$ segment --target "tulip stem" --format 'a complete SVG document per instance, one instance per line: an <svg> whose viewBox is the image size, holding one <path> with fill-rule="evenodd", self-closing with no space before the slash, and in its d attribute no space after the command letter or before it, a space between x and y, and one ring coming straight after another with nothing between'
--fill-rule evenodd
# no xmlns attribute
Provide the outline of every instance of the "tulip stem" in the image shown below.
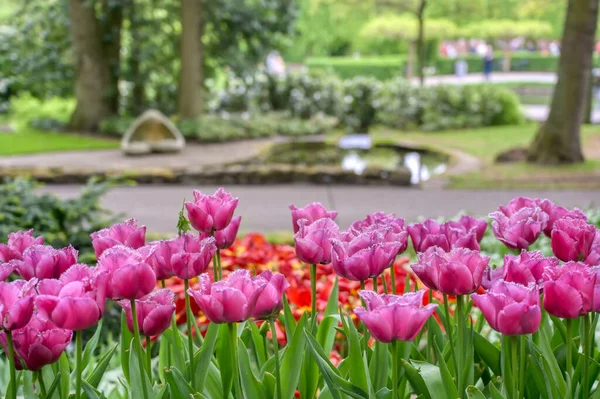
<svg viewBox="0 0 600 399"><path fill-rule="evenodd" d="M190 367L189 366L190 373L189 378L194 389L196 388L195 383L195 375L194 352L193 336L192 321L193 317L191 309L190 299L188 291L189 289L189 280L184 278L184 289L186 312L187 331L188 339L188 347ZM217 275L215 271L215 276Z"/></svg>
<svg viewBox="0 0 600 399"><path fill-rule="evenodd" d="M572 372L572 319L568 318L566 320L566 374L570 376Z"/></svg>
<svg viewBox="0 0 600 399"><path fill-rule="evenodd" d="M427 353L430 364L435 364L435 351L433 343L434 340L433 335L432 323L438 322L433 318L429 318L426 323L427 327L427 345L428 349ZM433 303L433 296L431 288L428 293L429 304Z"/></svg>
<svg viewBox="0 0 600 399"><path fill-rule="evenodd" d="M456 295L456 302L457 306L456 310L457 328L457 343L458 349L456 352L458 357L457 362L458 367L457 372L458 390L461 398L464 397L465 389L463 385L464 361L464 356L466 349L464 346L464 336L465 318L463 304L463 299L461 295Z"/></svg>
<svg viewBox="0 0 600 399"><path fill-rule="evenodd" d="M385 275L385 273L382 273L382 281L384 292L385 294L389 294L387 282Z"/></svg>
<svg viewBox="0 0 600 399"><path fill-rule="evenodd" d="M151 384L153 384L152 369L151 363L152 357L152 352L151 354L152 346L151 337L149 336L145 336L146 342L146 354L147 368L150 379Z"/></svg>
<svg viewBox="0 0 600 399"><path fill-rule="evenodd" d="M369 338L369 333L364 322L360 321L360 327L364 337L363 340L363 352L366 353L367 351L368 344ZM366 301L361 296L360 298L362 306L366 309L367 308ZM360 283L361 290L364 291L365 289L365 281L361 280Z"/></svg>
<svg viewBox="0 0 600 399"><path fill-rule="evenodd" d="M167 349L167 364L170 368L171 364L171 352L170 347L168 351ZM172 318L173 334L177 333L176 329L175 316L174 314ZM160 280L162 289L166 289L166 281L163 279L164 280Z"/></svg>
<svg viewBox="0 0 600 399"><path fill-rule="evenodd" d="M373 280L373 291L378 294L378 284L377 277L373 277L372 282Z"/></svg>
<svg viewBox="0 0 600 399"><path fill-rule="evenodd" d="M138 350L137 356L138 360L138 364L140 371L142 380L144 378L144 369L147 372L144 362L143 356L144 352L142 347L139 326L139 322L137 316L136 302L135 299L130 299L132 315L134 330L134 340ZM148 394L146 390L146 384L142 382L142 390L144 399L148 399ZM78 378L81 378L81 374L78 374ZM82 331L78 331L79 334ZM78 349L78 354L80 353Z"/></svg>
<svg viewBox="0 0 600 399"><path fill-rule="evenodd" d="M390 265L391 284L391 290L392 294L396 295L397 294L397 290L395 276L395 264L394 266L395 261L395 259L391 266Z"/></svg>
<svg viewBox="0 0 600 399"><path fill-rule="evenodd" d="M43 376L42 369L41 369L36 372L40 388L41 398L44 399L47 397L47 393Z"/></svg>
<svg viewBox="0 0 600 399"><path fill-rule="evenodd" d="M275 359L275 365L276 363L275 369L277 389L277 395L276 399L283 399L281 387L280 367L279 352L279 344L277 339L277 335L275 325L275 321L276 320L272 319L269 321L270 325Z"/></svg>
<svg viewBox="0 0 600 399"><path fill-rule="evenodd" d="M456 343L453 340L453 333L452 322L450 318L449 307L449 303L448 299L447 294L443 294L444 309L446 322L445 324L447 331L448 338L450 345L451 352L456 376L458 376L458 363L457 363L455 347Z"/></svg>
<svg viewBox="0 0 600 399"><path fill-rule="evenodd" d="M218 266L218 275L219 280L216 281L218 281L222 279L223 277L221 260L220 249L217 249L216 253L216 257Z"/></svg>
<svg viewBox="0 0 600 399"><path fill-rule="evenodd" d="M16 399L17 390L16 369L14 353L14 348L12 334L11 330L7 330L6 332L8 351L7 356L8 356L10 372L10 389L7 393L7 399Z"/></svg>
<svg viewBox="0 0 600 399"><path fill-rule="evenodd" d="M311 298L312 312L311 329L314 334L317 324L317 302L316 293L317 265L313 263L310 268L311 288Z"/></svg>
<svg viewBox="0 0 600 399"><path fill-rule="evenodd" d="M399 374L398 365L398 355L397 340L393 339L391 343L392 349L392 399L398 399L398 372Z"/></svg>
<svg viewBox="0 0 600 399"><path fill-rule="evenodd" d="M519 398L522 399L525 397L525 371L527 355L526 354L526 340L525 335L520 335L519 346L519 391L520 395Z"/></svg>
<svg viewBox="0 0 600 399"><path fill-rule="evenodd" d="M590 320L591 314L583 316L583 330L584 335L583 340L583 353L584 357L583 370L583 376L582 389L583 387L582 397L588 397L589 393L589 360L591 353L591 347L590 330L591 326ZM570 345L569 340L566 344Z"/></svg>
<svg viewBox="0 0 600 399"><path fill-rule="evenodd" d="M517 353L519 340L518 336L514 335L510 339L511 353L511 365L513 381L513 394L515 398L521 397L519 390L520 385L519 378L518 361L518 357Z"/></svg>
<svg viewBox="0 0 600 399"><path fill-rule="evenodd" d="M240 384L239 375L238 355L237 338L237 329L235 321L234 323L228 323L230 339L230 343L232 358L232 370L233 372L235 392L234 397L239 398L243 397Z"/></svg>
<svg viewBox="0 0 600 399"><path fill-rule="evenodd" d="M82 357L83 353L83 333L81 329L76 332L76 399L80 399L81 397L82 374L83 370L83 361ZM133 313L134 317L134 320L138 320L135 317L135 313Z"/></svg>

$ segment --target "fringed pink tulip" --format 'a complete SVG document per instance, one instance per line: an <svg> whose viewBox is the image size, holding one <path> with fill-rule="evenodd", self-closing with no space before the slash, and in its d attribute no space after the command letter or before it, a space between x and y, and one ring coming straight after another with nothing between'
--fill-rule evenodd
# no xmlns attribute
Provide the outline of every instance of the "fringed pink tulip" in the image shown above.
<svg viewBox="0 0 600 399"><path fill-rule="evenodd" d="M561 266L554 267L546 269L544 288L544 309L550 314L562 318L576 318L581 315L585 315L593 310L594 300L594 294L596 282L596 273L590 267L583 263L579 262L568 262Z"/></svg>
<svg viewBox="0 0 600 399"><path fill-rule="evenodd" d="M8 262L12 260L18 260L22 259L23 252L29 247L35 245L44 245L44 237L34 237L33 229L30 230L14 232L9 234L7 244L0 244L0 263L4 262Z"/></svg>
<svg viewBox="0 0 600 399"><path fill-rule="evenodd" d="M456 248L447 253L438 247L432 247L425 252L419 254L417 263L413 264L411 268L420 279L428 288L436 290L449 295L462 295L469 294L477 290L481 284L484 271L487 267L489 262L489 258L480 254L479 252L463 248Z"/></svg>
<svg viewBox="0 0 600 399"><path fill-rule="evenodd" d="M514 249L526 249L537 240L542 231L546 228L549 216L538 207L526 207L516 210L505 207L500 207L500 210L490 214L489 217L493 219L492 226L492 230L497 239L503 243L509 248ZM506 211L508 208L510 212Z"/></svg>
<svg viewBox="0 0 600 399"><path fill-rule="evenodd" d="M0 330L14 331L21 328L28 324L33 314L34 308L34 304L36 293L34 287L37 282L36 278L29 281L19 280L10 283L6 282L0 282Z"/></svg>
<svg viewBox="0 0 600 399"><path fill-rule="evenodd" d="M600 266L600 231L598 228L596 231L594 240L592 244L591 249L589 254L584 261L587 265L592 266Z"/></svg>
<svg viewBox="0 0 600 399"><path fill-rule="evenodd" d="M118 224L91 234L92 242L98 260L104 251L115 246L122 245L134 249L142 248L145 244L146 226L138 227L137 223L135 219L130 219L122 223Z"/></svg>
<svg viewBox="0 0 600 399"><path fill-rule="evenodd" d="M230 274L227 279L211 284L209 276L206 274L200 275L200 290L188 290L188 292L194 299L199 307L204 313L210 321L218 324L225 323L241 322L247 320L252 313L259 297L268 283L264 278L258 277L251 278L249 271L239 269Z"/></svg>
<svg viewBox="0 0 600 399"><path fill-rule="evenodd" d="M474 303L482 312L489 325L495 330L505 335L517 335L532 334L538 331L542 316L539 301L539 291L535 285L528 286L504 281L499 281L485 294L472 294L471 297Z"/></svg>
<svg viewBox="0 0 600 399"><path fill-rule="evenodd" d="M188 218L193 228L199 231L211 233L211 232L225 229L231 221L239 200L220 187L213 195L202 194L199 190L194 190L194 202L186 202L185 206L188 212Z"/></svg>
<svg viewBox="0 0 600 399"><path fill-rule="evenodd" d="M587 222L587 217L582 211L577 208L574 208L571 210L555 204L551 201L547 199L545 199L540 202L539 206L549 217L544 233L546 236L551 237L551 233L553 228L556 221L563 218L575 219L579 219Z"/></svg>
<svg viewBox="0 0 600 399"><path fill-rule="evenodd" d="M408 243L408 233L405 228L404 219L400 218L396 218L393 214L386 214L382 212L378 212L373 214L368 215L365 219L352 223L346 234L355 237L363 233L377 231L384 235L386 241L398 243L398 250L396 255L398 255L406 250Z"/></svg>
<svg viewBox="0 0 600 399"><path fill-rule="evenodd" d="M479 242L481 241L484 235L487 228L488 224L486 220L482 218L477 218L467 215L463 215L459 220L455 221L450 221L446 222L446 225L453 229L461 230L466 233L470 232L474 232L476 241Z"/></svg>
<svg viewBox="0 0 600 399"><path fill-rule="evenodd" d="M498 281L506 281L528 286L532 284L541 289L543 288L544 278L544 273L546 269L557 266L559 262L558 258L550 257L546 257L539 251L528 252L523 249L520 255L513 255L507 254L504 258L504 264L500 267L493 269L487 268L481 284L484 288L489 289Z"/></svg>
<svg viewBox="0 0 600 399"><path fill-rule="evenodd" d="M562 218L556 221L552 230L551 237L551 244L552 250L556 257L563 261L577 261L586 259L589 255L591 251L596 232L596 227L581 219Z"/></svg>
<svg viewBox="0 0 600 399"><path fill-rule="evenodd" d="M338 213L334 211L328 211L322 204L317 202L312 202L314 203L309 204L303 208L296 208L293 204L289 207L292 213L292 221L293 225L294 233L298 233L299 229L298 221L301 219L306 219L308 225L320 219L327 218L333 220L337 217Z"/></svg>
<svg viewBox="0 0 600 399"><path fill-rule="evenodd" d="M279 314L283 307L283 294L290 285L283 274L277 273L273 273L269 270L267 270L258 275L258 277L266 281L264 288L258 298L251 314L255 319L264 320L274 319Z"/></svg>
<svg viewBox="0 0 600 399"><path fill-rule="evenodd" d="M176 276L183 279L190 279L198 276L206 270L210 263L217 249L214 238L209 237L202 240L196 236L189 233L185 233L178 237L168 240L161 241L156 244L151 254L146 258L146 262L151 265L158 280L163 280L173 276Z"/></svg>
<svg viewBox="0 0 600 399"><path fill-rule="evenodd" d="M226 249L232 246L237 236L239 228L241 221L241 216L233 217L229 225L225 229L214 232L214 236L216 243L217 248L221 249ZM210 233L204 232L200 232L200 238L205 239L211 237Z"/></svg>
<svg viewBox="0 0 600 399"><path fill-rule="evenodd" d="M329 241L339 235L339 229L336 223L331 218L323 218L309 224L308 220L302 219L298 220L299 230L294 237L296 253L299 259L310 264L326 264L331 262L332 243Z"/></svg>
<svg viewBox="0 0 600 399"><path fill-rule="evenodd" d="M419 253L424 252L431 247L439 247L445 251L450 250L450 244L447 238L444 226L441 224L431 219L428 219L421 223L414 224L407 227L407 230L411 238L415 251Z"/></svg>
<svg viewBox="0 0 600 399"><path fill-rule="evenodd" d="M58 278L67 270L72 266L77 263L78 255L78 251L71 246L60 249L55 249L50 246L34 245L27 248L23 254L22 260L13 260L11 262L15 267L17 273L23 278L27 280L35 277L39 279L47 279Z"/></svg>
<svg viewBox="0 0 600 399"><path fill-rule="evenodd" d="M383 294L379 295L373 292L363 290L358 293L365 301L367 308L357 307L354 311L357 316L366 326L374 338L380 342L389 343L395 340L406 341L412 341L419 333L428 319L433 313L438 305L432 304L422 307L423 296L425 291L423 290L413 293L408 293L401 296Z"/></svg>
<svg viewBox="0 0 600 399"><path fill-rule="evenodd" d="M442 224L430 219L423 222L408 226L407 230L411 237L415 251L419 253L424 252L429 248L436 246L448 251L452 248L465 248L473 250L480 250L479 242L485 232L487 225L484 219L478 219L468 216L464 216L457 221L450 221Z"/></svg>
<svg viewBox="0 0 600 399"><path fill-rule="evenodd" d="M148 294L154 289L157 280L154 272L149 264L145 262L143 256L131 248L119 245L105 250L98 261L98 269L107 273L107 290L106 294L109 299L139 299Z"/></svg>
<svg viewBox="0 0 600 399"><path fill-rule="evenodd" d="M163 333L170 326L173 315L175 311L174 297L174 293L167 289L161 289L150 294L136 301L136 307L138 323L141 335L148 336L155 336ZM126 315L128 328L132 332L134 332L134 327L132 315L131 301L123 300L118 303L124 310Z"/></svg>
<svg viewBox="0 0 600 399"><path fill-rule="evenodd" d="M31 371L36 371L47 365L51 364L57 361L70 343L72 338L72 331L65 329L60 329L50 321L43 319L35 314L25 327L12 332L15 352L15 365L18 370L23 369L21 359L26 368ZM0 333L0 342L7 353L7 341L5 333Z"/></svg>

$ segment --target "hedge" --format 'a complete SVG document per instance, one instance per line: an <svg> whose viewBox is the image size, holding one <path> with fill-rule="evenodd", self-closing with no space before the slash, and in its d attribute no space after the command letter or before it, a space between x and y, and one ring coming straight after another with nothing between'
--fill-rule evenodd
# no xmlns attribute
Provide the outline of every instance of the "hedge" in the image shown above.
<svg viewBox="0 0 600 399"><path fill-rule="evenodd" d="M305 65L311 70L318 70L332 72L342 79L349 79L358 76L366 76L373 77L379 80L387 80L404 74L406 58L402 56L387 56L385 57L364 57L360 58L344 57L334 57L310 58L305 61Z"/></svg>

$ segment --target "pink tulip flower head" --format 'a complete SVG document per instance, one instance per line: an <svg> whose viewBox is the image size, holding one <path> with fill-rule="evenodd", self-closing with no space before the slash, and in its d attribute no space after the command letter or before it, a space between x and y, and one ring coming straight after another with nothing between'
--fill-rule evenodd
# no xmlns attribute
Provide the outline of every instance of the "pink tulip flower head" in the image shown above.
<svg viewBox="0 0 600 399"><path fill-rule="evenodd" d="M18 260L22 259L23 252L29 247L33 245L43 245L44 241L44 237L34 237L33 229L30 230L14 232L9 234L7 244L0 244L0 264L3 262L8 262L15 259Z"/></svg>
<svg viewBox="0 0 600 399"><path fill-rule="evenodd" d="M539 251L533 251L529 252L522 250L518 256L509 254L505 255L503 266L492 270L487 268L482 281L482 286L488 290L499 280L520 284L526 286L533 284L539 289L543 289L544 275L546 269L558 266L559 260L553 257L546 257Z"/></svg>
<svg viewBox="0 0 600 399"><path fill-rule="evenodd" d="M82 264L78 264L73 266L58 279L52 279L42 280L38 286L39 294L36 299L36 306L41 316L50 320L59 328L76 331L83 330L96 324L102 316L104 311L108 278L108 272Z"/></svg>
<svg viewBox="0 0 600 399"><path fill-rule="evenodd" d="M128 247L119 245L114 247L107 249L98 260L98 268L102 271L107 272L107 297L114 300L119 299L139 299L153 291L156 284L156 276L150 265L146 263L142 255L136 251Z"/></svg>
<svg viewBox="0 0 600 399"><path fill-rule="evenodd" d="M384 235L377 231L363 232L349 241L344 241L335 238L331 239L332 247L332 251L331 260L334 271L341 276L356 281L365 281L370 278L379 276L385 269L390 267L394 261L402 244L395 242L386 240Z"/></svg>
<svg viewBox="0 0 600 399"><path fill-rule="evenodd" d="M380 342L389 343L395 340L406 341L412 341L419 333L428 319L436 309L437 304L432 304L422 307L422 301L425 289L414 293L407 293L401 296L383 294L379 295L374 292L361 290L359 294L365 301L367 308L357 307L354 311L357 316L366 326L374 338Z"/></svg>
<svg viewBox="0 0 600 399"><path fill-rule="evenodd" d="M476 241L479 242L481 241L484 235L488 225L486 220L482 218L475 218L471 216L467 215L463 215L458 221L449 221L445 223L451 228L461 230L465 232L470 232L474 231Z"/></svg>
<svg viewBox="0 0 600 399"><path fill-rule="evenodd" d="M327 218L333 220L337 217L338 213L334 211L328 211L322 204L317 202L314 202L309 204L303 208L296 208L293 204L289 207L292 213L292 221L293 225L294 233L298 233L299 229L298 221L302 219L306 219L308 225L320 219Z"/></svg>
<svg viewBox="0 0 600 399"><path fill-rule="evenodd" d="M591 266L600 266L600 230L597 229L596 231L594 240L592 244L591 249L589 254L583 262Z"/></svg>
<svg viewBox="0 0 600 399"><path fill-rule="evenodd" d="M258 298L251 314L255 319L264 320L274 319L279 314L283 307L283 294L290 285L283 274L279 273L273 273L269 270L267 270L258 275L258 277L266 281L264 288Z"/></svg>
<svg viewBox="0 0 600 399"><path fill-rule="evenodd" d="M596 274L593 269L581 262L568 262L563 265L546 269L544 288L544 309L550 314L562 318L576 318L581 315L585 315L593 310L594 300L594 293L596 282Z"/></svg>
<svg viewBox="0 0 600 399"><path fill-rule="evenodd" d="M135 219L130 219L122 223L114 225L91 234L92 242L98 260L103 253L103 252L112 247L122 245L134 249L142 248L145 244L146 226L138 227L137 223Z"/></svg>
<svg viewBox="0 0 600 399"><path fill-rule="evenodd" d="M574 208L571 210L555 204L551 201L547 199L545 199L540 202L539 206L549 217L544 233L546 236L551 237L551 233L553 228L556 221L563 218L578 219L583 220L587 222L587 217L582 211L577 208Z"/></svg>
<svg viewBox="0 0 600 399"><path fill-rule="evenodd" d="M438 247L431 247L426 252L418 254L418 262L412 265L411 268L415 273L428 288L436 290L449 295L464 295L469 294L477 290L481 284L483 274L489 262L489 258L480 254L479 252L463 248L456 248L447 253Z"/></svg>
<svg viewBox="0 0 600 399"><path fill-rule="evenodd" d="M15 365L18 370L23 369L21 359L28 370L35 371L39 370L46 365L56 362L70 343L72 338L72 331L56 327L51 321L43 319L35 314L25 327L12 332L15 352ZM5 353L7 353L7 339L5 333L0 333L0 342L5 349Z"/></svg>
<svg viewBox="0 0 600 399"><path fill-rule="evenodd" d="M296 253L299 259L310 264L326 264L331 262L332 245L330 239L335 238L339 235L339 228L335 222L329 218L323 218L309 224L308 220L302 219L298 220L299 229L294 237Z"/></svg>
<svg viewBox="0 0 600 399"><path fill-rule="evenodd" d="M246 270L239 269L231 273L225 280L211 284L209 276L205 274L200 275L200 290L195 290L189 289L188 292L194 299L199 307L211 322L219 324L224 323L242 322L248 319L252 314L258 298L262 293L268 281L261 277L250 278L250 273Z"/></svg>
<svg viewBox="0 0 600 399"><path fill-rule="evenodd" d="M232 246L236 239L241 221L241 216L233 217L229 225L225 229L214 232L214 236L216 243L217 248L222 250L228 248ZM210 233L204 232L200 232L200 238L205 239L211 237Z"/></svg>
<svg viewBox="0 0 600 399"><path fill-rule="evenodd" d="M192 226L196 230L209 233L225 229L231 221L239 200L238 198L234 198L230 193L226 192L223 188L219 188L213 195L202 194L199 190L194 190L194 202L186 202L185 206L188 212L188 218Z"/></svg>
<svg viewBox="0 0 600 399"><path fill-rule="evenodd" d="M204 272L209 265L216 251L215 240L212 236L202 240L194 235L185 233L180 236L169 240L160 241L156 244L151 254L146 258L146 262L152 266L158 280L163 280L173 276L176 276L183 279L190 279L196 277Z"/></svg>
<svg viewBox="0 0 600 399"><path fill-rule="evenodd" d="M500 206L498 210L508 216L512 215L524 208L533 208L540 207L542 201L536 198L520 197L514 197L508 204L504 206Z"/></svg>
<svg viewBox="0 0 600 399"><path fill-rule="evenodd" d="M378 231L384 235L386 241L399 243L397 255L405 251L408 245L408 232L406 231L404 219L400 218L396 218L393 214L386 214L382 212L379 212L370 214L364 219L353 223L346 233L354 237L366 232Z"/></svg>
<svg viewBox="0 0 600 399"><path fill-rule="evenodd" d="M36 278L28 281L23 280L19 280L12 282L0 282L0 330L4 330L11 331L19 329L28 324L32 316L34 309L35 292Z"/></svg>
<svg viewBox="0 0 600 399"><path fill-rule="evenodd" d="M532 334L538 331L542 316L539 301L539 291L535 285L526 286L519 284L503 281L499 281L485 294L470 294L474 303L482 312L489 325L495 330L505 335L517 335Z"/></svg>
<svg viewBox="0 0 600 399"><path fill-rule="evenodd" d="M556 221L552 230L551 237L551 245L553 252L558 259L565 261L577 261L586 259L590 254L596 233L596 229L594 225L589 224L585 221L581 219L562 218Z"/></svg>
<svg viewBox="0 0 600 399"><path fill-rule="evenodd" d="M145 336L155 336L161 334L170 326L175 309L174 298L174 293L168 289L160 289L136 301L136 307L138 323L140 329L140 333ZM134 332L134 326L132 314L131 301L123 300L118 303L124 310L126 315L128 328L132 332Z"/></svg>
<svg viewBox="0 0 600 399"><path fill-rule="evenodd" d="M527 249L531 244L535 242L541 233L546 227L549 218L547 214L538 207L523 207L519 209L514 209L510 207L501 207L496 211L488 216L493 219L492 226L492 230L497 239L503 243L509 248L514 249Z"/></svg>
<svg viewBox="0 0 600 399"><path fill-rule="evenodd" d="M407 230L411 238L414 248L417 253L424 252L431 247L437 246L446 251L450 250L450 244L447 238L444 225L437 223L435 220L429 219L421 223L418 223L408 226Z"/></svg>
<svg viewBox="0 0 600 399"><path fill-rule="evenodd" d="M11 261L17 272L20 276L27 280L35 277L39 279L58 278L67 270L72 266L77 263L78 255L78 251L71 246L60 249L55 249L50 246L38 245L34 245L27 248L23 254L22 260L15 260Z"/></svg>

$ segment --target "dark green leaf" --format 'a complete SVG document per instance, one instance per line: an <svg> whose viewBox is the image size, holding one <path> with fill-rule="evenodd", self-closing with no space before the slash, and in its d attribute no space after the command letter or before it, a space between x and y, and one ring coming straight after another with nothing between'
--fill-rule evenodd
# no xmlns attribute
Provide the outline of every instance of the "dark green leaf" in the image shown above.
<svg viewBox="0 0 600 399"><path fill-rule="evenodd" d="M101 379L109 365L112 358L117 349L118 345L119 344L115 344L114 346L102 355L97 364L87 379L87 381L92 388L97 388L100 383Z"/></svg>

